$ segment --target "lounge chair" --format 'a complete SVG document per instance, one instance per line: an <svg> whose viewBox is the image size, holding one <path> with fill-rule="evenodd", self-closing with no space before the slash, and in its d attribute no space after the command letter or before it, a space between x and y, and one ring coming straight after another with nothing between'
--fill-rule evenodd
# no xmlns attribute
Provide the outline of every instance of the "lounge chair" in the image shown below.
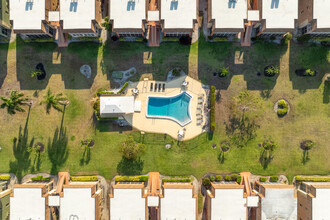
<svg viewBox="0 0 330 220"><path fill-rule="evenodd" d="M165 92L165 84L164 82L162 92Z"/></svg>
<svg viewBox="0 0 330 220"><path fill-rule="evenodd" d="M159 82L158 89L159 93L161 90L161 84Z"/></svg>
<svg viewBox="0 0 330 220"><path fill-rule="evenodd" d="M155 86L154 91L157 92L157 83L155 83Z"/></svg>
<svg viewBox="0 0 330 220"><path fill-rule="evenodd" d="M198 97L202 97L203 99L204 95L205 94L198 94Z"/></svg>
<svg viewBox="0 0 330 220"><path fill-rule="evenodd" d="M153 83L151 83L150 86L150 92L154 91L153 90Z"/></svg>

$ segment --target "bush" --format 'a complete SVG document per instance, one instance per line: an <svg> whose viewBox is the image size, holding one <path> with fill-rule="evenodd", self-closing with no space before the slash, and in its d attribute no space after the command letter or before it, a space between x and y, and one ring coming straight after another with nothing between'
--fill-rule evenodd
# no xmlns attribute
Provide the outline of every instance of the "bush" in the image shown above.
<svg viewBox="0 0 330 220"><path fill-rule="evenodd" d="M309 182L330 182L330 177L326 176L312 177L314 176L296 176L296 182L300 182L304 181Z"/></svg>
<svg viewBox="0 0 330 220"><path fill-rule="evenodd" d="M190 45L191 43L192 38L189 36L182 36L181 38L180 36L179 42L184 45Z"/></svg>
<svg viewBox="0 0 330 220"><path fill-rule="evenodd" d="M123 155L126 159L137 159L145 150L145 145L141 143L135 142L134 138L132 136L128 136L126 140L121 144L119 150Z"/></svg>
<svg viewBox="0 0 330 220"><path fill-rule="evenodd" d="M31 180L34 181L38 181L42 182L46 181L50 181L50 177L44 177L41 175L36 176L38 177L32 177Z"/></svg>
<svg viewBox="0 0 330 220"><path fill-rule="evenodd" d="M54 38L50 37L48 38L28 38L23 41L27 43L34 42L54 42L55 40Z"/></svg>
<svg viewBox="0 0 330 220"><path fill-rule="evenodd" d="M228 68L223 68L225 67L221 68L220 72L219 73L219 77L224 77L228 75L229 73L229 72Z"/></svg>
<svg viewBox="0 0 330 220"><path fill-rule="evenodd" d="M10 180L11 176L9 175L1 175L0 178L0 180L4 180L5 181Z"/></svg>
<svg viewBox="0 0 330 220"><path fill-rule="evenodd" d="M126 41L126 38L124 37L119 37L119 41L123 41L122 42Z"/></svg>
<svg viewBox="0 0 330 220"><path fill-rule="evenodd" d="M118 94L122 93L124 90L129 84L127 81L121 88L118 92Z"/></svg>
<svg viewBox="0 0 330 220"><path fill-rule="evenodd" d="M270 38L271 41L272 39L272 41L276 39L276 37L272 35Z"/></svg>
<svg viewBox="0 0 330 220"><path fill-rule="evenodd" d="M100 113L100 98L99 98L94 102L93 107L95 113L98 114Z"/></svg>
<svg viewBox="0 0 330 220"><path fill-rule="evenodd" d="M162 41L178 42L179 40L179 38L177 37L164 37L163 36Z"/></svg>
<svg viewBox="0 0 330 220"><path fill-rule="evenodd" d="M266 67L264 71L264 75L269 77L276 76L274 75L279 74L279 68L275 66L270 66Z"/></svg>
<svg viewBox="0 0 330 220"><path fill-rule="evenodd" d="M211 186L211 182L210 178L206 177L202 179L202 184L207 188Z"/></svg>
<svg viewBox="0 0 330 220"><path fill-rule="evenodd" d="M162 182L189 182L193 181L189 178L171 178L167 179L162 179Z"/></svg>
<svg viewBox="0 0 330 220"><path fill-rule="evenodd" d="M236 181L239 185L241 182L242 177L239 175L236 180Z"/></svg>
<svg viewBox="0 0 330 220"><path fill-rule="evenodd" d="M78 39L82 41L96 41L101 42L102 40L102 38L100 37L79 37Z"/></svg>
<svg viewBox="0 0 330 220"><path fill-rule="evenodd" d="M283 116L287 114L288 110L288 103L284 100L282 99L278 101L278 107L277 112L278 116Z"/></svg>
<svg viewBox="0 0 330 220"><path fill-rule="evenodd" d="M300 146L302 150L307 150L307 151L312 149L315 145L315 143L311 140L305 140L301 142Z"/></svg>
<svg viewBox="0 0 330 220"><path fill-rule="evenodd" d="M115 176L115 181L118 182L147 182L149 178L148 176L117 176L116 178Z"/></svg>
<svg viewBox="0 0 330 220"><path fill-rule="evenodd" d="M285 100L281 99L283 100L279 100L278 103L278 107L285 108L289 107L288 106L288 105Z"/></svg>
<svg viewBox="0 0 330 220"><path fill-rule="evenodd" d="M292 35L293 34L289 33L287 34L282 38L281 43L285 45L289 43L288 42L292 39Z"/></svg>
<svg viewBox="0 0 330 220"><path fill-rule="evenodd" d="M239 175L237 174L233 174L232 173L231 178L232 181L236 181Z"/></svg>
<svg viewBox="0 0 330 220"><path fill-rule="evenodd" d="M136 38L135 41L138 42L143 42L144 40L144 38L140 37L138 38Z"/></svg>
<svg viewBox="0 0 330 220"><path fill-rule="evenodd" d="M257 146L262 147L266 150L269 151L273 151L277 148L277 144L273 141L271 140L266 140L262 142Z"/></svg>
<svg viewBox="0 0 330 220"><path fill-rule="evenodd" d="M224 37L216 37L212 39L214 42L221 42L228 41L228 38Z"/></svg>
<svg viewBox="0 0 330 220"><path fill-rule="evenodd" d="M78 181L82 182L89 181L98 181L98 177L96 176L71 176L71 181Z"/></svg>
<svg viewBox="0 0 330 220"><path fill-rule="evenodd" d="M279 180L278 176L271 176L270 178L270 182L277 182Z"/></svg>
<svg viewBox="0 0 330 220"><path fill-rule="evenodd" d="M215 181L215 177L214 176L210 176L210 179L213 183Z"/></svg>
<svg viewBox="0 0 330 220"><path fill-rule="evenodd" d="M260 177L259 180L261 182L266 182L267 181L267 177Z"/></svg>
<svg viewBox="0 0 330 220"><path fill-rule="evenodd" d="M217 175L215 178L216 181L219 182L223 180L223 177L221 175Z"/></svg>
<svg viewBox="0 0 330 220"><path fill-rule="evenodd" d="M226 175L225 177L225 181L231 181L231 176L230 175Z"/></svg>
<svg viewBox="0 0 330 220"><path fill-rule="evenodd" d="M311 35L307 34L297 37L297 41L301 43L309 41L311 39Z"/></svg>
<svg viewBox="0 0 330 220"><path fill-rule="evenodd" d="M172 75L175 76L180 76L181 70L177 68L174 68L172 71Z"/></svg>
<svg viewBox="0 0 330 220"><path fill-rule="evenodd" d="M314 70L308 69L307 69L304 74L306 76L315 76L316 72Z"/></svg>
<svg viewBox="0 0 330 220"><path fill-rule="evenodd" d="M210 93L210 131L213 132L214 132L215 128L215 87L213 86L211 86Z"/></svg>
<svg viewBox="0 0 330 220"><path fill-rule="evenodd" d="M279 108L277 111L277 115L279 116L283 116L287 114L288 110L287 108L283 109Z"/></svg>

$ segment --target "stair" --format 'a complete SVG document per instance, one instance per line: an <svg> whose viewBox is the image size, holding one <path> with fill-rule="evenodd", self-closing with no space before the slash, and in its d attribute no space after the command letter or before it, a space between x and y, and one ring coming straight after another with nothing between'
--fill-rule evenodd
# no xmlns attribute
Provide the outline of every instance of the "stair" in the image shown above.
<svg viewBox="0 0 330 220"><path fill-rule="evenodd" d="M62 27L60 24L57 29L58 31L58 46L61 47L67 47L68 45L68 35L67 33L63 33Z"/></svg>
<svg viewBox="0 0 330 220"><path fill-rule="evenodd" d="M150 31L149 29L149 47L159 47L160 45L160 27L154 23L152 23L149 27Z"/></svg>
<svg viewBox="0 0 330 220"><path fill-rule="evenodd" d="M241 46L251 46L251 38L252 30L252 26L253 25L249 24L245 27L245 32L242 32L241 35Z"/></svg>

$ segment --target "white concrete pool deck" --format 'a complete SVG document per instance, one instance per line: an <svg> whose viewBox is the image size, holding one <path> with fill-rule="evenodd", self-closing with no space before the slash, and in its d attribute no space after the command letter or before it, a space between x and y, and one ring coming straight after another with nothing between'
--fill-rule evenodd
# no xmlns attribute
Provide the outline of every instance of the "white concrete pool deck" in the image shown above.
<svg viewBox="0 0 330 220"><path fill-rule="evenodd" d="M141 101L141 112L135 112L129 115L125 115L124 118L135 128L139 130L144 132L159 133L165 133L171 136L176 139L184 140L188 140L193 138L199 135L204 132L203 127L207 121L207 118L205 118L204 107L203 110L203 122L201 125L197 125L197 119L196 112L197 114L198 96L200 94L204 94L204 100L203 105L205 105L207 101L207 97L205 91L202 87L202 83L188 76L182 76L168 82L148 80L140 81L136 83L131 83L128 88L126 96L132 96L132 88L137 88L139 92L135 99L137 101ZM148 118L146 117L147 105L147 100L148 96L156 96L161 97L174 96L179 94L184 91L188 92L192 97L190 105L191 122L183 127L176 122L170 119ZM152 82L154 88L156 83L161 83L161 85L166 84L165 88L165 92L160 92L156 91L150 91L150 86ZM188 87L184 90L182 89L182 85L183 81L188 82ZM179 137L177 133L181 130L185 130L183 137Z"/></svg>

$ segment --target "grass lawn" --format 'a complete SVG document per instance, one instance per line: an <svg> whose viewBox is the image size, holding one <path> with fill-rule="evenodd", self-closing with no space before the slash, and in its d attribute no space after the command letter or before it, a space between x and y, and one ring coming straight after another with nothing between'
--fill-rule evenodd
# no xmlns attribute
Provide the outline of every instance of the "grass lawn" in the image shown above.
<svg viewBox="0 0 330 220"><path fill-rule="evenodd" d="M330 73L330 50L319 46L305 46L292 44L288 46L279 46L271 44L260 43L248 48L242 48L234 43L209 43L202 38L191 46L182 46L177 43L162 43L159 48L148 48L142 43L115 42L104 45L93 43L73 43L66 49L60 49L51 43L33 44L25 44L19 40L10 45L0 44L0 95L7 95L10 89L20 90L35 103L30 110L12 116L7 114L5 110L0 110L0 145L3 149L0 153L0 172L12 172L21 177L28 173L68 171L72 174L100 174L110 179L118 173L125 174L137 174L156 171L169 175L195 175L198 179L208 172L221 173L248 171L263 175L285 174L291 177L297 174L330 174L330 160L324 155L329 155L330 119L329 90L324 88L323 77L326 73ZM118 128L107 121L97 122L93 116L92 101L98 88L114 88L118 86L110 80L110 73L115 70L125 70L136 66L138 74L132 80L139 80L142 73L152 73L155 80L164 80L168 71L174 68L179 67L204 83L216 86L220 94L216 107L217 129L212 137L205 133L192 140L179 143L166 135L154 134L141 135L139 131ZM228 138L226 127L229 121L231 101L233 96L246 89L250 90L252 94L262 98L263 112L255 138L249 141L246 147L240 148L233 146L223 159L218 148L214 149L210 146ZM135 140L146 144L146 151L138 161L131 161L123 159L117 148L126 139L128 135L133 135ZM50 114L46 114L45 107L39 104L49 87L55 93L61 92L70 99L70 104L63 113L52 109ZM280 145L275 152L273 160L265 167L259 161L261 150L257 144L269 135ZM273 105L280 98L285 98L289 102L291 110L287 116L279 119L273 109ZM302 162L303 153L299 148L299 143L306 138L314 140L317 145L309 154L310 158L306 163ZM44 64L47 74L46 79L40 83L29 75L39 61ZM312 78L302 78L295 75L294 70L300 68L316 68L318 75ZM25 148L41 141L47 148L40 156L28 153ZM263 77L263 69L268 65L277 65L280 69L280 75L273 78ZM83 63L91 66L93 73L90 79L86 79L78 70ZM230 75L224 78L214 77L213 72L218 71L221 66L229 67ZM88 138L95 140L95 146L87 152L79 143ZM244 54L244 64L234 64L234 56L237 50ZM143 54L146 50L152 52L152 64L143 64ZM172 148L168 150L163 146L171 142ZM256 73L261 71L261 77Z"/></svg>

